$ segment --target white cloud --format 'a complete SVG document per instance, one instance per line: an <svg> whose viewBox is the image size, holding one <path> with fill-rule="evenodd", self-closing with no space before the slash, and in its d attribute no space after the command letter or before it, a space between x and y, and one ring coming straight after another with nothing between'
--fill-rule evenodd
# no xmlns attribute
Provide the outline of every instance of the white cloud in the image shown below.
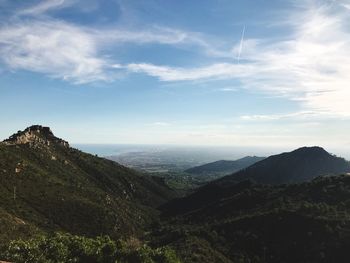
<svg viewBox="0 0 350 263"><path fill-rule="evenodd" d="M349 10L350 10L350 1L348 0L339 0L340 5L345 8ZM337 0L332 0L335 1Z"/></svg>
<svg viewBox="0 0 350 263"><path fill-rule="evenodd" d="M86 83L96 81L106 81L114 79L116 75L110 69L125 70L125 66L106 59L103 51L106 46L114 46L129 43L138 45L150 43L155 43L171 45L184 44L191 42L184 32L163 28L155 28L151 30L143 31L134 31L119 29L103 29L97 30L74 25L60 21L47 18L43 20L34 20L23 23L18 23L0 27L0 59L8 66L13 69L22 69L47 74L53 77L60 78L76 83Z"/></svg>
<svg viewBox="0 0 350 263"><path fill-rule="evenodd" d="M131 31L119 29L106 29L98 30L90 29L55 20L46 19L44 20L36 20L0 27L0 48L1 60L7 65L13 69L22 69L47 74L53 77L57 77L77 83L84 83L102 80L112 80L115 74L110 71L112 68L120 70L125 68L120 64L114 63L105 59L103 55L103 50L105 46L112 45L119 45L127 43L131 43L139 45L147 43L155 43L172 45L179 44L183 44L187 42L184 32L161 28L145 31Z"/></svg>
<svg viewBox="0 0 350 263"><path fill-rule="evenodd" d="M247 52L243 51L240 64L234 63L218 63L207 66L192 68L178 68L141 63L128 64L128 69L133 72L142 72L158 78L162 81L189 81L207 79L236 79L241 81L242 85L254 90L261 90L277 96L283 96L298 101L307 109L320 112L327 111L340 115L350 116L350 108L348 104L350 97L350 90L349 86L350 80L350 65L348 61L350 54L350 26L348 14L326 5L324 6L306 6L304 12L292 15L292 19L287 19L294 32L286 39L272 42L267 40L245 40L245 44L248 48ZM236 46L233 53L240 48Z"/></svg>
<svg viewBox="0 0 350 263"><path fill-rule="evenodd" d="M226 46L230 47L232 45L216 40L209 36L206 36L200 33L159 26L148 26L147 29L138 29L136 30L120 28L106 29L100 29L93 31L97 41L104 43L112 43L116 45L131 43L135 45L156 44L169 45L176 48L187 50L194 53L197 52L210 57L219 58L228 58L232 59L236 57L235 48L226 50L221 46ZM257 40L249 40L245 45L247 46L246 51L253 46Z"/></svg>
<svg viewBox="0 0 350 263"><path fill-rule="evenodd" d="M164 66L160 66L144 63L136 64L138 63L127 64L127 69L133 72L142 72L147 74L158 78L163 81L188 81L201 79L224 78L234 78L245 77L251 74L251 70L247 72L247 68L254 70L254 66L246 65L242 66L237 64L223 63L214 64L209 66L198 68L189 69L187 68L176 68Z"/></svg>
<svg viewBox="0 0 350 263"><path fill-rule="evenodd" d="M21 10L16 14L19 15L26 15L35 16L40 15L47 12L51 10L60 9L71 5L74 2L71 0L45 0L47 1L43 1L38 4L33 6L26 9Z"/></svg>
<svg viewBox="0 0 350 263"><path fill-rule="evenodd" d="M58 21L46 21L44 22L32 22L27 24L15 25L0 28L0 52L2 61L13 69L21 69L48 74L51 76L61 78L78 83L82 83L109 79L105 71L107 67L107 61L99 57L95 41L91 35L80 28Z"/></svg>
<svg viewBox="0 0 350 263"><path fill-rule="evenodd" d="M230 44L216 41L201 34L162 27L153 27L146 30L130 30L119 28L90 29L45 17L37 20L36 15L44 14L49 11L65 7L73 3L73 0L42 1L37 5L18 12L27 16L25 23L20 18L8 21L7 25L0 27L0 58L5 64L13 69L22 69L47 74L53 77L60 78L76 83L113 80L116 76L115 72L126 71L137 73L144 73L166 82L225 79L235 79L241 82L242 87L266 92L275 96L283 96L297 101L307 110L318 112L330 111L334 114L350 116L349 98L350 66L348 59L350 55L350 39L348 1L333 2L333 5L316 5L314 1L306 1L307 4L298 4L305 10L294 13L283 21L284 26L292 29L292 33L281 40L245 38L239 64L234 61L241 45L239 41L231 48L227 48ZM114 48L127 43L138 45L155 43L187 48L196 52L199 50L209 56L217 58L213 64L187 68L139 62L126 64L106 59L105 47L109 45Z"/></svg>
<svg viewBox="0 0 350 263"><path fill-rule="evenodd" d="M20 69L46 74L52 77L59 78L76 83L85 83L97 81L107 81L115 79L118 73L112 72L112 68L121 71L126 69L122 65L106 59L107 55L104 49L107 46L112 46L117 49L119 45L130 43L137 45L156 43L165 45L190 46L199 46L208 53L214 53L210 46L197 34L169 28L154 26L145 30L130 30L122 28L89 28L53 19L48 16L49 11L53 11L72 6L76 4L77 0L45 0L24 9L16 10L13 16L0 24L0 60L13 70Z"/></svg>
<svg viewBox="0 0 350 263"><path fill-rule="evenodd" d="M145 30L130 30L122 28L89 28L50 18L45 14L51 11L68 7L76 3L76 0L54 0L38 2L39 4L17 11L14 16L0 26L0 60L13 70L20 69L47 74L52 77L59 78L76 83L85 83L97 81L107 81L115 79L118 74L111 71L116 68L119 72L125 70L125 66L106 59L109 55L104 52L105 47L112 46L116 49L121 45L129 44L140 45L156 43L160 44L187 47L194 46L200 46L200 50L204 49L206 53L214 53L210 45L197 34L169 28L154 26ZM22 16L27 16L24 20Z"/></svg>
<svg viewBox="0 0 350 263"><path fill-rule="evenodd" d="M122 29L101 30L97 30L95 33L96 37L102 42L123 43L132 43L138 45L151 43L155 43L173 45L177 44L186 43L189 41L189 37L186 32L171 29L169 28L155 27L148 30L139 30L135 31Z"/></svg>
<svg viewBox="0 0 350 263"><path fill-rule="evenodd" d="M240 119L246 121L264 121L289 120L287 121L293 120L304 121L319 120L320 118L325 119L327 118L330 119L337 117L337 115L334 115L328 112L312 111L298 111L290 113L282 114L260 115L244 115L240 116Z"/></svg>
<svg viewBox="0 0 350 263"><path fill-rule="evenodd" d="M239 90L237 87L225 87L217 89L218 91L229 92L235 92Z"/></svg>

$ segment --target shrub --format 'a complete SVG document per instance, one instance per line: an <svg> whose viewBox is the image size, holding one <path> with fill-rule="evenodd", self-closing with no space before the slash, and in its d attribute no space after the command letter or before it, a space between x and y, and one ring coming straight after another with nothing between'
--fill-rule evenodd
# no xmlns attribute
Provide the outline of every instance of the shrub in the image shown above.
<svg viewBox="0 0 350 263"><path fill-rule="evenodd" d="M40 236L27 240L16 240L1 249L0 254L1 258L18 263L68 263L73 262L80 263L110 263L121 262L144 263L176 263L180 262L177 257L174 251L169 248L165 247L153 249L133 237L128 241L120 241L116 242L112 240L107 236L98 237L94 238L90 238L63 233L56 233L51 236Z"/></svg>

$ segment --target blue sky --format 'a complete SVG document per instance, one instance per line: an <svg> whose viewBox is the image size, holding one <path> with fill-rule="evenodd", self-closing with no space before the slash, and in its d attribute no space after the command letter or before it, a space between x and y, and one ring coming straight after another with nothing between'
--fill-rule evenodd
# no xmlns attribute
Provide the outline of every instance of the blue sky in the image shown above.
<svg viewBox="0 0 350 263"><path fill-rule="evenodd" d="M74 143L113 143L250 146L298 147L304 145L320 145L325 147L347 149L350 145L350 109L349 105L350 93L350 0L344 0L234 0L195 0L191 1L149 0L145 1L121 0L76 0L22 1L0 0L0 123L0 137L5 138L14 132L32 124L48 125L60 136Z"/></svg>

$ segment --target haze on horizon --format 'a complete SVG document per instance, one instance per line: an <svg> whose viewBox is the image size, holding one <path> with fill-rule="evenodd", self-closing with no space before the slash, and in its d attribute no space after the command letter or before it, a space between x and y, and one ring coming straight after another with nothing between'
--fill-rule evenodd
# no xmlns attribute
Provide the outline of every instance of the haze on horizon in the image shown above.
<svg viewBox="0 0 350 263"><path fill-rule="evenodd" d="M4 139L16 131L34 124L49 125L57 135L73 143L205 145L220 146L293 148L317 145L342 153L350 146L350 109L349 105L350 93L350 0L268 0L248 1L244 0L190 1L79 0L21 1L0 0L0 92L1 96L0 137Z"/></svg>

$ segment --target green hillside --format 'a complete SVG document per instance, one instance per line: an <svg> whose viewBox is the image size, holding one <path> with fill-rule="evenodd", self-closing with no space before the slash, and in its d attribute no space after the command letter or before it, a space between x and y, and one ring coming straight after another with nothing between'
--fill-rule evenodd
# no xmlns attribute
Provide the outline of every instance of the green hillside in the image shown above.
<svg viewBox="0 0 350 263"><path fill-rule="evenodd" d="M154 245L170 245L177 249L180 256L187 262L252 262L291 263L348 262L350 242L350 175L331 177L320 177L308 183L273 186L255 184L249 181L227 186L217 184L201 188L196 193L184 198L171 202L163 207L163 223L154 230Z"/></svg>
<svg viewBox="0 0 350 263"><path fill-rule="evenodd" d="M70 147L68 143L54 136L49 128L38 126L33 126L23 132L19 132L0 144L0 239L2 243L12 239L31 236L35 233L55 231L63 231L75 234L90 236L96 236L102 234L107 234L113 238L143 234L144 230L157 216L156 207L173 197L174 193L159 180L145 176L114 162L85 153Z"/></svg>
<svg viewBox="0 0 350 263"><path fill-rule="evenodd" d="M317 147L299 149L295 151L267 158L243 170L240 180L233 175L208 183L182 198L175 199L178 195L166 186L163 179L145 175L111 161L71 148L67 142L54 136L50 129L42 126L33 126L15 134L0 144L0 259L19 263L98 262L168 263L189 262L209 263L213 262L274 263L311 263L348 262L348 249L350 245L350 175L314 177L347 171L348 163L344 159L336 157ZM277 184L281 182L305 181L301 183ZM271 185L256 183L258 178L264 183L271 181Z"/></svg>

